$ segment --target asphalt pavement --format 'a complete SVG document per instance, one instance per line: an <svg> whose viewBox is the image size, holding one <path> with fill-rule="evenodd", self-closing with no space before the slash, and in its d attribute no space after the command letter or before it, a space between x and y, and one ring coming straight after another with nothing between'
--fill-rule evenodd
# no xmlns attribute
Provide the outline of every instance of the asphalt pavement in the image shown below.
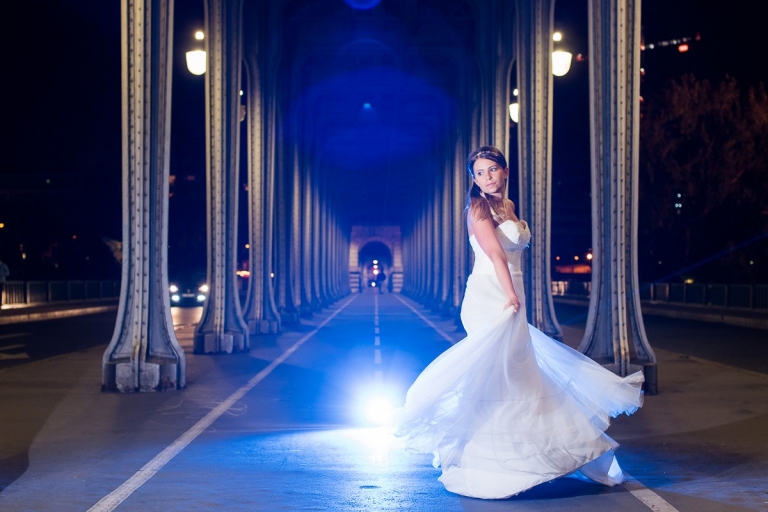
<svg viewBox="0 0 768 512"><path fill-rule="evenodd" d="M0 353L28 352L30 359L0 361L0 509L10 511L127 510L330 510L483 511L487 510L638 511L728 511L768 509L768 372L763 371L765 332L727 326L704 344L700 327L694 322L658 325L646 322L659 362L659 395L646 397L645 406L633 416L616 418L608 433L622 444L616 456L633 481L612 488L565 478L537 487L507 500L491 501L466 498L445 491L429 456L403 452L362 416L369 399L381 394L401 402L406 388L430 360L463 336L450 319L440 318L400 295L364 293L346 298L279 335L251 337L251 353L208 356L191 354L193 329L199 309L174 311L177 335L187 357L187 388L182 391L141 394L100 393L101 357L110 334L110 314L82 316L77 322L66 320L3 326L0 330ZM583 333L583 312L558 308L567 345L577 345ZM723 360L713 346L718 339L733 351L752 350L752 354ZM49 353L58 338L61 347L80 341L76 349Z"/></svg>

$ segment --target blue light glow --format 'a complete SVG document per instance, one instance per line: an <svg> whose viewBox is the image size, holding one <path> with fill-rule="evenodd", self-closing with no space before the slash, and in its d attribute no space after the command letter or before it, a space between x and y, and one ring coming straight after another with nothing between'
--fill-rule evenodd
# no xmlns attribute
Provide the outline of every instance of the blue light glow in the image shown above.
<svg viewBox="0 0 768 512"><path fill-rule="evenodd" d="M380 0L345 0L345 3L352 8L360 10L366 10L371 9L377 6L380 2Z"/></svg>

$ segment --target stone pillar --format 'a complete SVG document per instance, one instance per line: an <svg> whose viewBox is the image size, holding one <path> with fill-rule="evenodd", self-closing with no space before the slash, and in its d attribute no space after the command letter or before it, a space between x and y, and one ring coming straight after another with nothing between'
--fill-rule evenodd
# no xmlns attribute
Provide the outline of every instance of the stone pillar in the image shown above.
<svg viewBox="0 0 768 512"><path fill-rule="evenodd" d="M121 5L122 83L122 102L123 242L122 281L118 313L113 337L103 356L102 389L106 391L137 392L185 388L185 356L176 339L170 314L167 268L170 127L173 7L173 0L124 0Z"/></svg>
<svg viewBox="0 0 768 512"><path fill-rule="evenodd" d="M207 193L208 273L209 296L205 304L201 320L196 328L194 336L194 353L227 353L247 351L249 347L248 329L243 318L236 284L237 224L239 157L240 88L241 84L242 44L241 24L242 0L207 0L205 14L207 63L206 84Z"/></svg>
<svg viewBox="0 0 768 512"><path fill-rule="evenodd" d="M551 217L552 92L551 60L554 0L516 0L517 15L515 26L520 114L520 120L518 130L520 199L517 210L518 216L529 223L532 236L530 248L524 256L524 276L527 309L529 322L551 337L562 341L562 330L555 315L551 289L550 253Z"/></svg>
<svg viewBox="0 0 768 512"><path fill-rule="evenodd" d="M589 312L585 335L579 350L623 377L642 368L646 377L645 390L651 394L657 393L656 357L647 340L640 306L637 261L637 223L638 209L640 49L640 0L589 0L589 9L591 100L592 164L593 273Z"/></svg>

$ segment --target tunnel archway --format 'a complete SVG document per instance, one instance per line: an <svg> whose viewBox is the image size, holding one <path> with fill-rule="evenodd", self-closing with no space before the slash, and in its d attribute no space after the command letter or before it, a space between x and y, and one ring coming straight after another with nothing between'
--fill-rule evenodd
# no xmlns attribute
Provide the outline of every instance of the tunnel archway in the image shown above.
<svg viewBox="0 0 768 512"><path fill-rule="evenodd" d="M359 292L376 282L378 286L384 286L385 291L397 293L401 292L403 279L402 256L402 238L399 226L353 226L350 239L349 271L350 275L350 288L352 292ZM374 270L379 271L374 275Z"/></svg>

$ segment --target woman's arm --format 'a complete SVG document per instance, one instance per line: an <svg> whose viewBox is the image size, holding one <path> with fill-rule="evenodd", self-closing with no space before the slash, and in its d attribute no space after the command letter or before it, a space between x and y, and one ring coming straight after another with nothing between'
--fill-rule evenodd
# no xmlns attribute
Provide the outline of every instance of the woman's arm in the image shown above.
<svg viewBox="0 0 768 512"><path fill-rule="evenodd" d="M485 219L472 222L471 227L475 237L481 248L489 258L493 264L496 275L504 293L508 300L503 309L512 306L516 313L519 308L519 300L515 292L508 266L507 259L502 247L495 233L495 229L492 221L489 217Z"/></svg>

